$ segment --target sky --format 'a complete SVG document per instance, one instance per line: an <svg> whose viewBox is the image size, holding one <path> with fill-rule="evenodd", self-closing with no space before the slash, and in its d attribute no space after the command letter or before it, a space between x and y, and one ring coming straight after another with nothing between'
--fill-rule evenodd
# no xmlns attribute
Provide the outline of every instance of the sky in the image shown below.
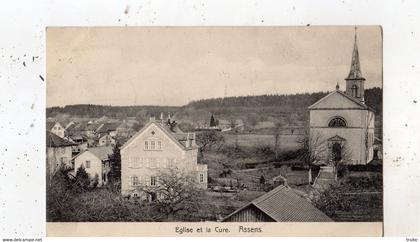
<svg viewBox="0 0 420 242"><path fill-rule="evenodd" d="M311 27L89 27L53 27L47 29L46 61L47 107L75 104L95 104L124 106L139 105L163 105L180 106L194 100L230 96L273 94L287 94L334 90L337 82L341 90L345 89L345 78L349 72L355 32L354 26L331 27ZM366 26L357 26L357 38L362 74L366 79L365 88L382 86L382 35L380 27Z"/></svg>

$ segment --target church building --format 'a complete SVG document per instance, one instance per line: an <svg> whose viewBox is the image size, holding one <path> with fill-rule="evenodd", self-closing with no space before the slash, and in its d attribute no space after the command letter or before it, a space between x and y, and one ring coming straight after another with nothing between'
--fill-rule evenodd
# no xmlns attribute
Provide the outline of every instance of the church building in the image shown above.
<svg viewBox="0 0 420 242"><path fill-rule="evenodd" d="M346 87L344 92L340 90L338 83L335 90L324 97L309 107L310 117L309 129L311 150L317 152L317 159L315 163L326 165L337 164L338 162L349 165L366 165L373 159L374 131L374 122L375 118L373 109L365 104L364 91L365 78L362 75L359 58L357 42L357 37L355 34L355 39L351 62L350 71L346 79Z"/></svg>

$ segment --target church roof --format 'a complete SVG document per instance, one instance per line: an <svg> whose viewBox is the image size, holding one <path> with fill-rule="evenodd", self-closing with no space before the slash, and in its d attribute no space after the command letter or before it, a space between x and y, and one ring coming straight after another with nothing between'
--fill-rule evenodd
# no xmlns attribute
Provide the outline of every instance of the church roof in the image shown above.
<svg viewBox="0 0 420 242"><path fill-rule="evenodd" d="M335 95L339 94L338 95L343 97L355 104L355 108L357 107L358 109L367 110L374 112L374 110L370 107L364 103L363 103L357 99L350 96L343 92L339 90L335 90L308 107L308 109L312 110L319 109L324 109L320 104L330 98L331 96ZM338 105L337 108L339 108Z"/></svg>
<svg viewBox="0 0 420 242"><path fill-rule="evenodd" d="M355 32L355 38L353 51L352 55L351 66L349 74L346 80L350 80L357 79L365 80L365 79L362 75L361 70L359 56L357 42L357 36Z"/></svg>

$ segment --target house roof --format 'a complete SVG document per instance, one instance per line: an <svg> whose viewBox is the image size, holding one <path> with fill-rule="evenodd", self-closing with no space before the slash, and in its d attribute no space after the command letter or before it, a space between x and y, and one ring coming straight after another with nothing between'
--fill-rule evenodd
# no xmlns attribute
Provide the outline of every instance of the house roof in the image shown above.
<svg viewBox="0 0 420 242"><path fill-rule="evenodd" d="M296 193L291 188L281 185L280 185L269 192L255 199L245 206L237 210L226 217L221 221L224 221L235 214L251 206L254 206L277 222L330 222L334 221L310 203L310 202Z"/></svg>
<svg viewBox="0 0 420 242"><path fill-rule="evenodd" d="M328 94L313 104L308 107L308 109L317 109L317 107L316 106L333 95L338 94L343 97L349 100L355 104L361 109L365 110L369 110L373 112L375 111L370 107L364 103L363 103L357 99L354 98L339 90L336 90Z"/></svg>
<svg viewBox="0 0 420 242"><path fill-rule="evenodd" d="M112 147L108 146L103 146L99 147L92 147L87 149L76 156L71 159L73 159L77 158L77 157L86 152L89 152L96 156L96 157L102 161L104 161L109 160L109 156L113 154L113 150Z"/></svg>
<svg viewBox="0 0 420 242"><path fill-rule="evenodd" d="M122 146L121 149L122 150L125 148L132 142L151 125L154 124L159 128L170 138L182 149L187 150L194 149L198 148L196 146L188 147L186 147L184 143L181 141L185 141L187 136L188 136L188 133L185 133L177 126L176 125L171 128L167 123L162 121L153 120L148 123L139 131Z"/></svg>
<svg viewBox="0 0 420 242"><path fill-rule="evenodd" d="M120 123L106 123L102 125L95 131L99 133L101 132L101 133L114 131L116 130L119 125L120 127Z"/></svg>
<svg viewBox="0 0 420 242"><path fill-rule="evenodd" d="M74 143L60 137L48 131L46 133L46 146L49 147L58 147L73 146L78 145Z"/></svg>

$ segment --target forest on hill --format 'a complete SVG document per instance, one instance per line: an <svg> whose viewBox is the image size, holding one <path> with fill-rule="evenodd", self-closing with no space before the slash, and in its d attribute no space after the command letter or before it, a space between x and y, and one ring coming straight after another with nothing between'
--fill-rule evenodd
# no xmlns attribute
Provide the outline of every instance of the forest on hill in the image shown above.
<svg viewBox="0 0 420 242"><path fill-rule="evenodd" d="M210 119L210 114L215 114L218 119L240 119L249 120L258 116L259 121L282 118L295 120L304 122L307 118L308 112L307 107L314 103L328 93L325 92L282 95L241 96L237 97L216 98L193 101L181 107L171 106L113 106L84 104L76 105L69 105L62 107L55 107L47 108L47 117L56 117L63 114L71 116L98 118L104 115L113 118L137 117L140 120L145 120L152 116L159 117L160 113L170 113L175 115L178 120L193 122ZM380 118L382 114L382 88L375 87L370 89L365 89L365 97L367 105L371 106L376 112L376 116Z"/></svg>

